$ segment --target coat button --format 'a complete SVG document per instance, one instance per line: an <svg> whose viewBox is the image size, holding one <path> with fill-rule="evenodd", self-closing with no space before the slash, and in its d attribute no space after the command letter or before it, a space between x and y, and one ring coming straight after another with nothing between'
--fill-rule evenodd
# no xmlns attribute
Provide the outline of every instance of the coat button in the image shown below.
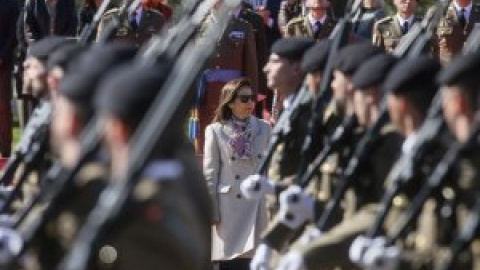
<svg viewBox="0 0 480 270"><path fill-rule="evenodd" d="M235 157L231 157L231 161L235 161Z"/></svg>
<svg viewBox="0 0 480 270"><path fill-rule="evenodd" d="M257 157L257 158L261 159L259 158L262 158L262 154L258 154Z"/></svg>
<svg viewBox="0 0 480 270"><path fill-rule="evenodd" d="M236 175L235 178L236 180L240 180L240 175Z"/></svg>
<svg viewBox="0 0 480 270"><path fill-rule="evenodd" d="M242 197L242 195L240 194L238 194L236 195L237 199L241 199Z"/></svg>

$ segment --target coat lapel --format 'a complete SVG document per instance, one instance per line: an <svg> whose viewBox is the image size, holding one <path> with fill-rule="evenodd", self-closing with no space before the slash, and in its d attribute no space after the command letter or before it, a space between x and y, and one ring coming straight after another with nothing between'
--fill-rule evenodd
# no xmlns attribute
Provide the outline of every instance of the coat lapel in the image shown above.
<svg viewBox="0 0 480 270"><path fill-rule="evenodd" d="M402 28L398 19L397 16L394 16L393 23L393 36L399 37L403 36L403 33Z"/></svg>
<svg viewBox="0 0 480 270"><path fill-rule="evenodd" d="M469 16L468 22L466 28L467 33L470 33L472 30L476 25L476 23L480 22L480 9L477 5L473 4L472 9L470 13L470 18Z"/></svg>
<svg viewBox="0 0 480 270"><path fill-rule="evenodd" d="M310 25L309 21L307 17L304 17L303 21L305 29L307 30L307 35L313 37L314 34L313 31L311 24Z"/></svg>

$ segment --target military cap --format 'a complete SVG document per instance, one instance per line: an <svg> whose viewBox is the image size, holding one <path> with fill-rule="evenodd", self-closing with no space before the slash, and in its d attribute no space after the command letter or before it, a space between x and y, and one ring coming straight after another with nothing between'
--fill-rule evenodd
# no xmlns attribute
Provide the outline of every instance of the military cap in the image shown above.
<svg viewBox="0 0 480 270"><path fill-rule="evenodd" d="M400 60L393 68L385 80L383 86L384 90L396 94L405 94L413 91L426 90L431 90L436 91L435 77L441 68L440 62L428 56L421 56L416 58Z"/></svg>
<svg viewBox="0 0 480 270"><path fill-rule="evenodd" d="M480 82L480 52L476 52L474 53L469 53L464 55L460 55L454 58L448 66L447 66L438 74L437 81L440 85L451 85L466 81L473 82Z"/></svg>
<svg viewBox="0 0 480 270"><path fill-rule="evenodd" d="M323 39L313 46L307 50L302 59L302 68L305 72L309 72L309 73L313 72L322 71L325 67L328 57L331 46L331 41L328 39Z"/></svg>
<svg viewBox="0 0 480 270"><path fill-rule="evenodd" d="M68 65L74 61L81 53L85 52L87 48L79 43L75 43L73 44L68 44L63 46L59 48L51 54L47 61L47 69L50 70L55 67L58 66L66 71Z"/></svg>
<svg viewBox="0 0 480 270"><path fill-rule="evenodd" d="M290 38L283 38L277 41L272 45L271 52L283 58L286 58L290 60L301 60L303 55L309 48L315 44L315 40L313 38L301 37L292 37Z"/></svg>
<svg viewBox="0 0 480 270"><path fill-rule="evenodd" d="M388 73L393 67L398 60L395 56L387 53L381 53L362 63L358 69L355 73L352 79L352 83L354 87L358 90L366 89L371 86L381 85Z"/></svg>
<svg viewBox="0 0 480 270"><path fill-rule="evenodd" d="M46 61L50 55L56 50L64 45L74 43L75 41L74 39L65 37L53 36L55 37L47 37L33 43L29 48L26 55L39 59L41 61Z"/></svg>
<svg viewBox="0 0 480 270"><path fill-rule="evenodd" d="M347 75L353 75L360 65L369 58L382 52L383 50L375 46L368 42L355 43L357 44L348 45L340 50L335 57L334 68L338 70Z"/></svg>
<svg viewBox="0 0 480 270"><path fill-rule="evenodd" d="M73 103L85 110L91 110L93 106L92 98L97 90L97 86L106 74L117 66L130 60L135 56L136 48L132 45L112 43L104 46L93 48L79 57L80 66L75 67L75 71L68 74L64 79L60 85L59 90L60 93L65 96Z"/></svg>
<svg viewBox="0 0 480 270"><path fill-rule="evenodd" d="M123 120L128 124L134 126L139 123L149 108L155 98L159 92L167 74L165 66L157 64L153 67L133 67L130 65L125 65L117 69L111 73L104 79L100 85L99 90L95 98L95 104L97 108L103 112Z"/></svg>

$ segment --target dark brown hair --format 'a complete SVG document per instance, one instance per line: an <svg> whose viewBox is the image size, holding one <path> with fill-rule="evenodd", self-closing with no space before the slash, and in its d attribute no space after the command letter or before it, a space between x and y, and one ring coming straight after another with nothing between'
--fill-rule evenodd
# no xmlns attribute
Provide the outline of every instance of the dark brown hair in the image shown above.
<svg viewBox="0 0 480 270"><path fill-rule="evenodd" d="M244 78L235 79L230 81L223 86L220 97L219 104L215 112L215 115L212 122L223 122L228 120L232 118L233 114L230 107L228 105L234 101L240 89L244 87L248 87L255 91L252 87L251 83L248 79Z"/></svg>

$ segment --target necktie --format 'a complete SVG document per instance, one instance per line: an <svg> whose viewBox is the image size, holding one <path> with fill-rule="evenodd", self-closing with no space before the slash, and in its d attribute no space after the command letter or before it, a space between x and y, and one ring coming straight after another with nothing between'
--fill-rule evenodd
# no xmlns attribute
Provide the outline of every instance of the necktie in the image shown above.
<svg viewBox="0 0 480 270"><path fill-rule="evenodd" d="M405 21L403 25L403 34L406 34L408 31L409 30L409 26L408 21Z"/></svg>
<svg viewBox="0 0 480 270"><path fill-rule="evenodd" d="M130 16L130 21L129 19L130 24L133 29L137 29L138 28L137 17L137 13L135 10Z"/></svg>
<svg viewBox="0 0 480 270"><path fill-rule="evenodd" d="M322 29L322 23L319 21L318 21L315 23L314 38L318 38Z"/></svg>
<svg viewBox="0 0 480 270"><path fill-rule="evenodd" d="M465 10L463 7L460 11L459 18L459 23L461 24L462 28L464 28L466 24Z"/></svg>

